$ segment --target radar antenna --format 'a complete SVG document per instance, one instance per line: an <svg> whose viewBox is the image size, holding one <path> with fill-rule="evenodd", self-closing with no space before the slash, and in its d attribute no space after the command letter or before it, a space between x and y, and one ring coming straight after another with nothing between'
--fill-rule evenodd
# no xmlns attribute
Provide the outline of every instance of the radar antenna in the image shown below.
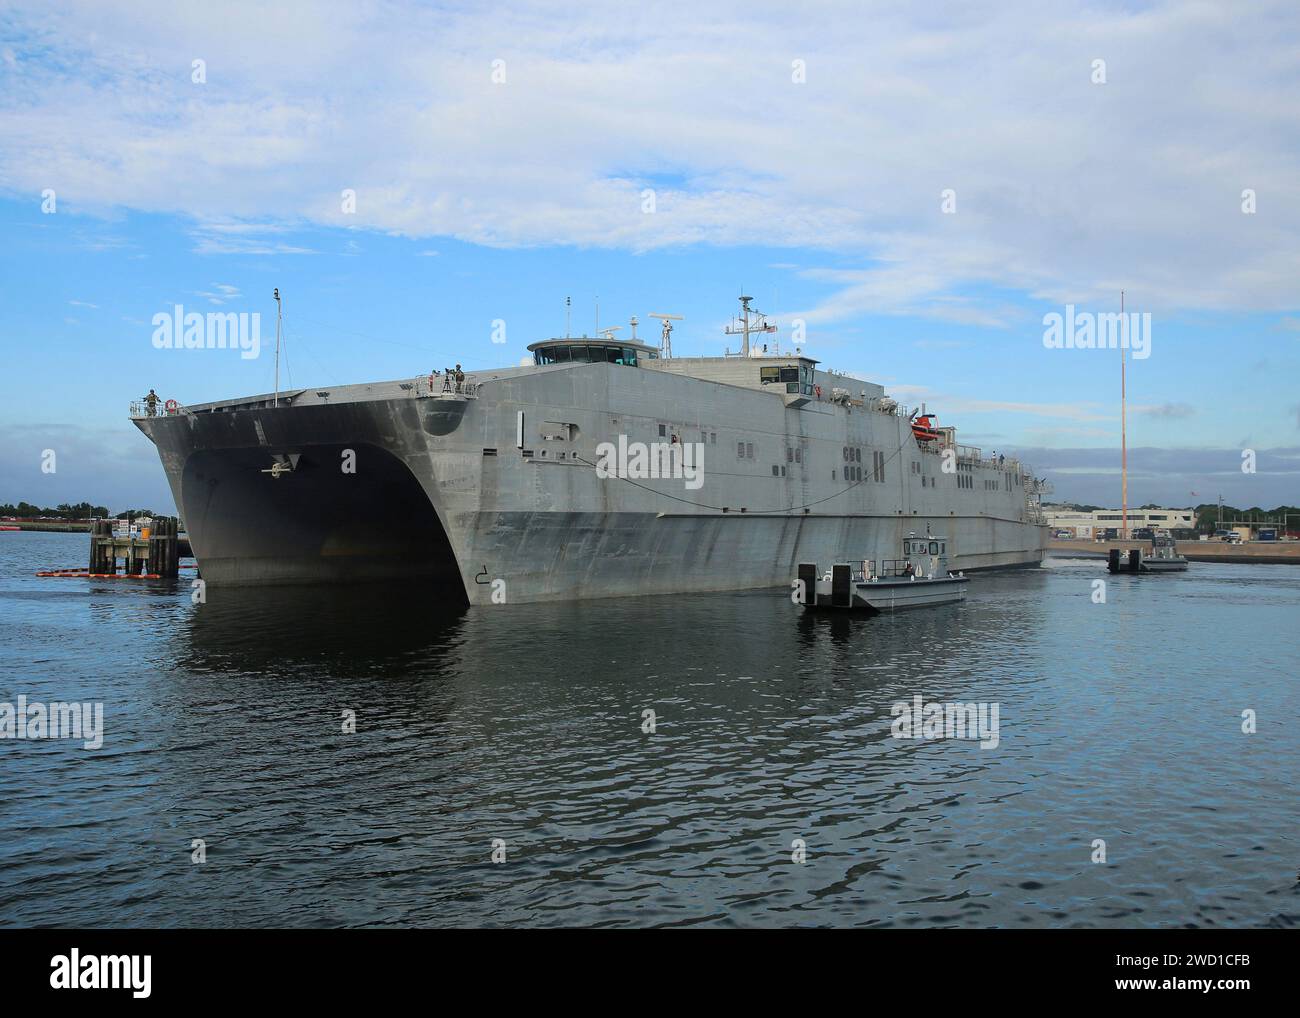
<svg viewBox="0 0 1300 1018"><path fill-rule="evenodd" d="M647 316L662 320L662 328L660 354L661 358L668 359L672 358L671 335L673 328L671 322L685 319L680 315L652 313Z"/></svg>

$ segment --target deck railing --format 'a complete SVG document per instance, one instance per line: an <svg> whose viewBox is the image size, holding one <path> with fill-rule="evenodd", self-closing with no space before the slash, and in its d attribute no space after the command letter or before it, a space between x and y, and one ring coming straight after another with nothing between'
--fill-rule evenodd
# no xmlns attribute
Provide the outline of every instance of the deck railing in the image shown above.
<svg viewBox="0 0 1300 1018"><path fill-rule="evenodd" d="M129 417L133 419L154 417L175 416L185 412L185 407L174 401L164 401L160 399L151 407L145 399L131 401L129 405Z"/></svg>
<svg viewBox="0 0 1300 1018"><path fill-rule="evenodd" d="M414 393L417 397L463 396L469 398L477 398L482 384L466 380L458 386L454 379L445 375L425 376L415 380Z"/></svg>

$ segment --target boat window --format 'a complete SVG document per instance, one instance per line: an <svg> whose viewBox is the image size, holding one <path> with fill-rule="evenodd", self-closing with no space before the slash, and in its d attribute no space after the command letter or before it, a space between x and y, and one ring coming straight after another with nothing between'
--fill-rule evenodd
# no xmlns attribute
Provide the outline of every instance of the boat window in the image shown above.
<svg viewBox="0 0 1300 1018"><path fill-rule="evenodd" d="M571 354L571 360L575 362L589 362L589 348L585 346L579 346L575 345L570 348Z"/></svg>
<svg viewBox="0 0 1300 1018"><path fill-rule="evenodd" d="M935 555L939 553L938 548L938 542L932 540L929 544L929 554Z"/></svg>
<svg viewBox="0 0 1300 1018"><path fill-rule="evenodd" d="M781 367L779 370L779 381L787 383L798 383L800 379L799 374L799 369L796 367ZM797 386L794 391L798 391Z"/></svg>
<svg viewBox="0 0 1300 1018"><path fill-rule="evenodd" d="M622 351L623 364L631 366L636 366L637 362L637 352L634 348L624 347Z"/></svg>
<svg viewBox="0 0 1300 1018"><path fill-rule="evenodd" d="M779 369L776 367L762 367L760 370L760 378L761 384L768 384L780 381L779 374Z"/></svg>
<svg viewBox="0 0 1300 1018"><path fill-rule="evenodd" d="M605 360L609 363L618 364L623 364L622 351L620 347L604 347Z"/></svg>

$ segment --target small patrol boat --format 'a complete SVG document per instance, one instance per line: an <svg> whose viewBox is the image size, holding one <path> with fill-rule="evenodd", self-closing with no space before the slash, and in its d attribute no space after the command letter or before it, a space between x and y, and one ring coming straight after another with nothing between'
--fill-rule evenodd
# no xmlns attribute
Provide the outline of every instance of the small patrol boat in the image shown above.
<svg viewBox="0 0 1300 1018"><path fill-rule="evenodd" d="M1160 573L1165 572L1184 571L1188 570L1188 560L1178 553L1176 541L1166 532L1158 532L1152 537L1150 551L1144 552L1140 549L1131 549L1125 559L1119 549L1111 549L1108 559L1108 569L1111 573L1128 572Z"/></svg>
<svg viewBox="0 0 1300 1018"><path fill-rule="evenodd" d="M800 563L795 587L796 601L810 610L823 608L870 609L881 612L905 608L938 605L965 600L968 580L963 573L953 574L947 570L946 537L929 534L920 537L912 532L903 542L902 559L835 564L823 575L815 563Z"/></svg>

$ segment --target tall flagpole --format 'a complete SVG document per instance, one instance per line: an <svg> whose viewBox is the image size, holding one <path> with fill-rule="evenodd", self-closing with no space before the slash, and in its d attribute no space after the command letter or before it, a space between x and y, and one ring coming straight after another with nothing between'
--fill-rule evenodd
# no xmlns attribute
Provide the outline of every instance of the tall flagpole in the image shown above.
<svg viewBox="0 0 1300 1018"><path fill-rule="evenodd" d="M276 343L275 366L275 393L273 401L273 406L278 407L279 382L279 368L281 333L281 298L277 287L273 292L275 300L277 304L277 324Z"/></svg>
<svg viewBox="0 0 1300 1018"><path fill-rule="evenodd" d="M1128 539L1127 513L1127 456L1126 433L1126 364L1127 322L1124 310L1124 291L1121 290L1121 423L1122 445L1122 522L1121 539Z"/></svg>

